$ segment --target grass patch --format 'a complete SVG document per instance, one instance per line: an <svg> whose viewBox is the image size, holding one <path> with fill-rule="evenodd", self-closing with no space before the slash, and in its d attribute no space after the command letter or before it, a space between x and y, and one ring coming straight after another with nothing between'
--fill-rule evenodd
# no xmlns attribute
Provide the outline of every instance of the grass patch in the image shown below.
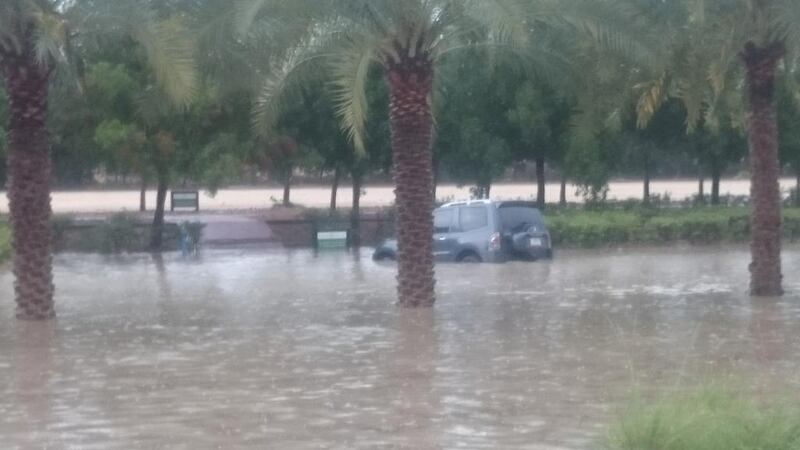
<svg viewBox="0 0 800 450"><path fill-rule="evenodd" d="M666 244L681 241L699 244L725 242L741 242L749 239L749 210L744 207L700 207L696 208L641 208L633 210L617 209L613 210L583 209L573 209L553 210L546 212L546 220L555 245L566 247L599 247L626 244ZM784 238L789 241L800 240L800 209L784 209Z"/></svg>
<svg viewBox="0 0 800 450"><path fill-rule="evenodd" d="M10 258L11 251L10 238L10 231L9 227L7 223L0 222L0 263L4 262Z"/></svg>
<svg viewBox="0 0 800 450"><path fill-rule="evenodd" d="M652 402L638 401L628 408L612 426L601 447L606 450L792 450L800 449L800 410L796 405L763 398L756 399L728 388L710 387Z"/></svg>

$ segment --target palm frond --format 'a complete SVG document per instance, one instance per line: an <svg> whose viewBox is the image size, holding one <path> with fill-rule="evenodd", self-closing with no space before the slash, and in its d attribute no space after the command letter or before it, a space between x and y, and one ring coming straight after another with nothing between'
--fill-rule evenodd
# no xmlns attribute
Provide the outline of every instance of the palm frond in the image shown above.
<svg viewBox="0 0 800 450"><path fill-rule="evenodd" d="M194 51L192 43L186 33L182 23L178 17L161 21L146 21L136 24L132 24L132 34L145 50L156 79L170 100L179 105L187 105L191 100L197 84L197 75L193 55Z"/></svg>
<svg viewBox="0 0 800 450"><path fill-rule="evenodd" d="M270 0L247 0L236 3L233 9L235 16L235 27L238 33L242 35L247 34L251 30L259 15L267 6Z"/></svg>
<svg viewBox="0 0 800 450"><path fill-rule="evenodd" d="M337 103L337 113L342 121L341 127L353 144L358 154L365 154L365 126L367 118L368 108L366 93L366 85L370 67L375 61L375 44L362 41L360 42L352 42L345 47L341 55L333 65L333 90L334 98Z"/></svg>
<svg viewBox="0 0 800 450"><path fill-rule="evenodd" d="M778 30L781 36L785 40L790 59L800 57L800 4L794 0L776 0L775 11L775 26Z"/></svg>
<svg viewBox="0 0 800 450"><path fill-rule="evenodd" d="M642 19L646 16L646 12L633 7L630 2L614 2L590 0L556 0L543 3L535 12L535 17L548 22L559 22L567 24L579 32L591 38L600 48L623 56L629 60L643 66L658 67L665 57L668 49L668 42L663 42L663 36L659 36L648 21Z"/></svg>
<svg viewBox="0 0 800 450"><path fill-rule="evenodd" d="M34 51L38 64L45 66L53 62L65 62L67 58L65 50L68 38L66 24L64 20L59 16L51 11L38 9L33 16L36 21L36 25L34 33Z"/></svg>
<svg viewBox="0 0 800 450"><path fill-rule="evenodd" d="M491 37L495 42L521 46L527 44L530 35L531 25L530 19L532 2L528 0L474 0L463 6L468 16L488 30Z"/></svg>
<svg viewBox="0 0 800 450"><path fill-rule="evenodd" d="M666 73L662 73L659 77L647 83L637 85L634 89L641 92L641 94L637 102L636 110L637 116L637 126L641 129L646 128L652 118L668 98L667 91L668 82Z"/></svg>
<svg viewBox="0 0 800 450"><path fill-rule="evenodd" d="M306 43L287 50L284 56L275 60L266 74L262 76L254 102L252 114L252 124L256 133L262 136L267 136L273 129L278 119L282 102L297 89L302 88L305 81L314 76L318 76L320 72L321 58L317 47Z"/></svg>

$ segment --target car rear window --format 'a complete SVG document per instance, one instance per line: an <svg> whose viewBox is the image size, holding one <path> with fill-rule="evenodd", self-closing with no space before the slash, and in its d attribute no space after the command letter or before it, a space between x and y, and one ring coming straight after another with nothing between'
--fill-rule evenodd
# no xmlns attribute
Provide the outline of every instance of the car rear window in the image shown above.
<svg viewBox="0 0 800 450"><path fill-rule="evenodd" d="M508 206L504 207L500 206L499 212L502 228L506 232L520 232L532 226L540 227L544 226L542 217L540 213L536 208L524 206Z"/></svg>
<svg viewBox="0 0 800 450"><path fill-rule="evenodd" d="M459 210L459 223L461 231L466 232L483 228L488 225L488 218L487 209L484 207L466 207Z"/></svg>

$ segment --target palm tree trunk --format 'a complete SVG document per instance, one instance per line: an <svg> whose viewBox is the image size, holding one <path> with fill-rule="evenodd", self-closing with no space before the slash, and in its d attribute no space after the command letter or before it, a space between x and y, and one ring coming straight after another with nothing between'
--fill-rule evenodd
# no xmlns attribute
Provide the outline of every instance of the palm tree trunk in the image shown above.
<svg viewBox="0 0 800 450"><path fill-rule="evenodd" d="M160 175L158 180L157 189L156 207L154 215L154 219L151 231L150 249L157 252L163 250L163 234L165 214L165 207L168 184L165 176Z"/></svg>
<svg viewBox="0 0 800 450"><path fill-rule="evenodd" d="M340 179L341 174L339 166L334 169L334 175L332 184L331 188L330 211L332 212L336 210L337 204L337 196Z"/></svg>
<svg viewBox="0 0 800 450"><path fill-rule="evenodd" d="M52 165L49 149L49 139L46 127L47 101L50 72L36 63L31 50L19 55L4 55L0 68L4 70L5 87L8 98L8 125L9 143L7 161L9 184L8 190L13 256L12 268L15 279L16 316L21 319L32 320L45 320L55 317L53 297L54 289L52 274L50 180Z"/></svg>
<svg viewBox="0 0 800 450"><path fill-rule="evenodd" d="M761 48L749 41L742 54L746 71L746 107L745 116L749 147L751 170L751 228L752 232L751 245L752 261L750 265L751 278L750 289L752 296L778 296L783 294L781 267L781 207L779 183L778 138L777 111L774 99L776 69L785 52L783 43L774 43Z"/></svg>
<svg viewBox="0 0 800 450"><path fill-rule="evenodd" d="M545 188L546 190L545 169L545 162L544 158L536 158L536 166L537 188L537 204L539 208L544 208L546 201L546 195Z"/></svg>
<svg viewBox="0 0 800 450"><path fill-rule="evenodd" d="M405 307L433 306L435 300L435 280L432 249L433 223L432 215L433 205L433 167L431 147L432 133L432 119L428 98L431 92L433 71L431 62L422 54L415 58L406 56L400 62L391 64L387 70L386 77L390 93L390 118L393 161L393 174L396 190L398 261L398 304Z"/></svg>
<svg viewBox="0 0 800 450"><path fill-rule="evenodd" d="M567 179L566 175L562 173L561 178L561 182L559 198L559 203L562 207L567 205L566 191L567 189Z"/></svg>
<svg viewBox="0 0 800 450"><path fill-rule="evenodd" d="M350 219L350 243L352 247L357 248L361 246L360 231L360 205L362 182L362 175L354 173L352 175L353 182L352 201L352 207Z"/></svg>

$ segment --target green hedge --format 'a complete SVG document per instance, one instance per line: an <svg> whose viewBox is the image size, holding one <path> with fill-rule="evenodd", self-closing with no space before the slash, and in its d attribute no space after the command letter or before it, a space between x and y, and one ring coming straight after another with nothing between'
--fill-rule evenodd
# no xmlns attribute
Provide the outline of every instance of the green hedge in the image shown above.
<svg viewBox="0 0 800 450"><path fill-rule="evenodd" d="M618 210L551 210L545 216L555 245L566 247L598 247L625 244L662 244L683 241L694 243L738 242L747 240L749 236L748 208L701 208L680 209L642 209L634 211ZM800 239L800 209L786 209L784 213L784 235L787 240L792 241Z"/></svg>
<svg viewBox="0 0 800 450"><path fill-rule="evenodd" d="M6 223L0 223L0 263L6 261L10 256L10 231Z"/></svg>

